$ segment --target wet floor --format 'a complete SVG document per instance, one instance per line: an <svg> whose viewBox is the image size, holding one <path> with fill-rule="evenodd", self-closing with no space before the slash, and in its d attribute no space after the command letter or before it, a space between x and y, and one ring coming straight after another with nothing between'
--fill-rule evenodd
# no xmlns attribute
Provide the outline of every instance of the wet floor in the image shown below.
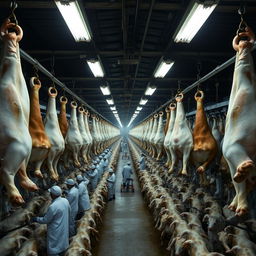
<svg viewBox="0 0 256 256"><path fill-rule="evenodd" d="M162 256L167 255L166 251L160 245L160 233L156 231L151 214L150 214L141 194L137 178L133 174L135 190L135 193L130 192L120 193L120 187L122 179L122 168L126 161L121 159L123 157L120 156L117 172L116 191L116 201L109 201L103 219L103 225L100 231L100 239L96 247L93 251L93 256Z"/></svg>

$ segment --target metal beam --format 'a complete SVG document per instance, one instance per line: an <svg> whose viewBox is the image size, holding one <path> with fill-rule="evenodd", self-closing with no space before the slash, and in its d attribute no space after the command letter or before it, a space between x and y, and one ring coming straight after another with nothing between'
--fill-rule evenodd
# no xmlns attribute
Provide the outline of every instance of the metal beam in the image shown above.
<svg viewBox="0 0 256 256"><path fill-rule="evenodd" d="M106 10L121 10L122 8L122 3L108 2L95 2L91 1L93 2L84 2L85 9ZM43 9L51 9L56 8L56 6L53 1L17 1L19 9L20 8L24 8ZM153 10L174 11L185 10L186 6L182 5L183 4L169 3L155 3ZM229 13L237 12L238 5L231 5L227 6L223 5L219 5L215 10L215 11L220 12L231 12ZM148 10L150 8L150 4L148 3L143 3L140 5L140 9L144 10ZM0 8L9 8L9 3L10 2L6 1L4 2L0 2ZM256 7L252 7L248 6L246 11L248 12L246 13L255 13L256 11ZM137 2L133 1L129 1L127 7L130 8L135 8ZM252 1L247 0L247 2L252 2L256 0L250 0Z"/></svg>

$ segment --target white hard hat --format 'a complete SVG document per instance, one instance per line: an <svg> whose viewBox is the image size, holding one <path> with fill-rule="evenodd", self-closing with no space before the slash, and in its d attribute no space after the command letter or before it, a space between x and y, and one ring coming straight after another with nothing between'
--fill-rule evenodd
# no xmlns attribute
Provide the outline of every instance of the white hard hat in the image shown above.
<svg viewBox="0 0 256 256"><path fill-rule="evenodd" d="M114 172L112 168L109 168L108 172L109 171L110 172Z"/></svg>
<svg viewBox="0 0 256 256"><path fill-rule="evenodd" d="M72 179L67 179L65 182L65 184L70 185L75 185L75 181Z"/></svg>
<svg viewBox="0 0 256 256"><path fill-rule="evenodd" d="M83 175L77 175L76 179L79 181L83 181L85 179L81 176Z"/></svg>
<svg viewBox="0 0 256 256"><path fill-rule="evenodd" d="M56 185L54 186L52 186L52 187L48 189L48 193L49 192L54 195L56 196L60 196L62 193L62 191L60 187Z"/></svg>

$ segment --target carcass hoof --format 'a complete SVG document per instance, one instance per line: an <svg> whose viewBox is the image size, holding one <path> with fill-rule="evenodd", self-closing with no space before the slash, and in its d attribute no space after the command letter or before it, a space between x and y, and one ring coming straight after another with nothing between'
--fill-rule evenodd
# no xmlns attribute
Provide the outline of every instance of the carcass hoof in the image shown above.
<svg viewBox="0 0 256 256"><path fill-rule="evenodd" d="M238 207L236 210L236 215L238 216L242 216L248 213L248 207Z"/></svg>
<svg viewBox="0 0 256 256"><path fill-rule="evenodd" d="M37 191L39 189L36 184L29 179L25 179L21 181L20 184L23 188L29 191Z"/></svg>
<svg viewBox="0 0 256 256"><path fill-rule="evenodd" d="M248 160L246 161L245 161L238 166L237 169L236 173L233 178L235 182L240 183L244 181L252 170L256 167L255 166L252 160Z"/></svg>
<svg viewBox="0 0 256 256"><path fill-rule="evenodd" d="M35 176L39 178L43 178L43 176L40 170L36 170L34 173Z"/></svg>
<svg viewBox="0 0 256 256"><path fill-rule="evenodd" d="M178 173L181 174L183 176L188 176L187 170L182 170Z"/></svg>
<svg viewBox="0 0 256 256"><path fill-rule="evenodd" d="M237 207L233 204L231 203L228 207L228 209L234 212L235 212Z"/></svg>
<svg viewBox="0 0 256 256"><path fill-rule="evenodd" d="M197 169L198 174L199 173L201 173L205 172L205 168L203 166L199 166Z"/></svg>
<svg viewBox="0 0 256 256"><path fill-rule="evenodd" d="M20 194L12 194L14 195L10 195L10 201L11 201L13 205L21 205L25 203L25 202Z"/></svg>

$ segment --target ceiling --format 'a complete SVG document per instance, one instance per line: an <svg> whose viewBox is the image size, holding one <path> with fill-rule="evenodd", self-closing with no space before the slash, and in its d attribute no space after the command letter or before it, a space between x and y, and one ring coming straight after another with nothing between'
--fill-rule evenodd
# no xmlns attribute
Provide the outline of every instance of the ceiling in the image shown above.
<svg viewBox="0 0 256 256"><path fill-rule="evenodd" d="M56 77L105 117L116 125L118 124L99 88L103 84L109 83L114 101L122 123L125 127L129 122L149 82L158 88L132 124L135 124L142 120L154 110L170 99L172 95L176 93L180 80L181 90L196 81L199 68L201 77L234 55L231 43L240 22L240 18L237 12L241 1L221 0L218 6L194 38L190 44L173 43L172 37L188 5L189 0L108 0L102 1L96 0L82 1L93 35L93 41L88 43L84 42L76 43L66 25L53 0L39 1L17 1L18 5L16 13L19 24L24 30L23 39L20 43L21 48L35 58L50 71L54 71ZM224 100L229 97L232 80L233 64L200 86L205 91L207 104ZM176 62L165 78L153 79L153 73L161 57L171 59ZM86 63L86 58L97 58L101 59L106 74L104 78L95 78ZM246 11L245 20L252 29L256 30L256 0L243 1L246 5ZM187 111L193 110L195 106L194 97L195 89L185 96L184 104ZM11 1L0 1L0 18L1 22L10 14L9 5ZM43 103L47 102L47 87L52 83L40 73L41 82L46 86L41 90L41 99ZM22 61L23 71L27 80L33 74L33 66ZM129 64L118 64L129 60ZM60 95L64 94L60 90Z"/></svg>

